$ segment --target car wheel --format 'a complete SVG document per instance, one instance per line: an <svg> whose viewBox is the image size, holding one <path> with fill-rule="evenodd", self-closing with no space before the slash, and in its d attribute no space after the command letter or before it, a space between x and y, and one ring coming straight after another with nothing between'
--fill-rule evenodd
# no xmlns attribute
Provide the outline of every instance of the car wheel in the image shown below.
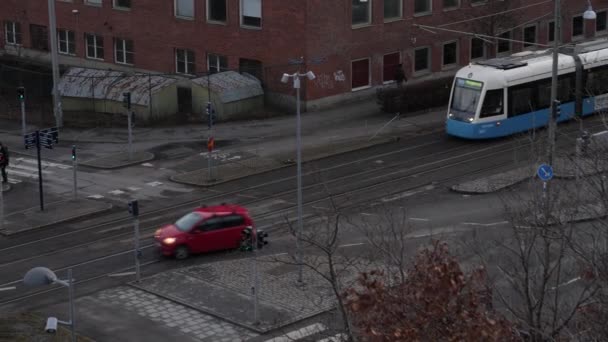
<svg viewBox="0 0 608 342"><path fill-rule="evenodd" d="M176 259L181 260L188 258L188 257L190 254L189 249L185 246L181 246L177 247L174 254Z"/></svg>

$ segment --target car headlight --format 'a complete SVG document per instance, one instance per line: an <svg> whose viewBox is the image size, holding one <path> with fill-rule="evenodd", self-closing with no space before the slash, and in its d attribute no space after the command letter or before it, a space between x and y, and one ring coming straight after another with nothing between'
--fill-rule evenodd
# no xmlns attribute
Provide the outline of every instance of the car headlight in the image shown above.
<svg viewBox="0 0 608 342"><path fill-rule="evenodd" d="M165 244L170 245L174 243L175 243L176 239L177 238L172 237L168 237L163 240L164 245Z"/></svg>
<svg viewBox="0 0 608 342"><path fill-rule="evenodd" d="M154 236L160 236L162 231L163 230L159 228L159 229L156 230L154 234Z"/></svg>

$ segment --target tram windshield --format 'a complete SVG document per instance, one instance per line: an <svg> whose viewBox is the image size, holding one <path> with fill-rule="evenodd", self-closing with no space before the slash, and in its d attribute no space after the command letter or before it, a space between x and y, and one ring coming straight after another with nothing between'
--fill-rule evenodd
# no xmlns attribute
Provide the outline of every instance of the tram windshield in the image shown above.
<svg viewBox="0 0 608 342"><path fill-rule="evenodd" d="M483 82L476 81L457 78L454 86L449 118L457 120L471 122L475 117L476 110L480 101L481 91L483 87Z"/></svg>

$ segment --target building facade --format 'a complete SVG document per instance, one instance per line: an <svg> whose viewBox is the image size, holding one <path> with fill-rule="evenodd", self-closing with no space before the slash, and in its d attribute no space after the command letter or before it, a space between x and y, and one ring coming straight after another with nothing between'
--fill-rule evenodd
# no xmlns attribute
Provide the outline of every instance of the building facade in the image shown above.
<svg viewBox="0 0 608 342"><path fill-rule="evenodd" d="M418 82L451 75L460 67L472 61L530 49L542 49L553 40L553 1L495 0L56 0L57 41L61 64L112 70L174 74L193 77L224 70L245 71L259 78L269 99L276 103L292 102L294 92L292 85L279 82L283 73L314 71L316 80L304 81L302 98L311 110L358 97L369 96L376 89L394 81L397 68L402 68L409 82ZM0 55L49 61L49 15L46 0L1 0L0 5L1 36ZM566 43L608 34L607 21L608 0L590 1L598 17L595 21L583 20L582 16L588 2L580 0L562 0L562 42ZM493 40L497 36L505 40Z"/></svg>

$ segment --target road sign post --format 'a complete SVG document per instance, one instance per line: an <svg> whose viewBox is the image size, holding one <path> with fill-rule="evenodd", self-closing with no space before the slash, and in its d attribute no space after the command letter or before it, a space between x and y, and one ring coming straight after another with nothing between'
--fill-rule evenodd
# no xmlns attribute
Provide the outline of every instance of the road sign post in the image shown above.
<svg viewBox="0 0 608 342"><path fill-rule="evenodd" d="M214 138L213 136L209 136L207 143L208 155L208 181L212 181L212 155L214 148Z"/></svg>
<svg viewBox="0 0 608 342"><path fill-rule="evenodd" d="M553 170L551 166L546 164L541 164L538 169L537 171L537 175L543 182L543 199L546 200L547 185L548 181L549 181L553 178L554 174Z"/></svg>
<svg viewBox="0 0 608 342"><path fill-rule="evenodd" d="M37 153L39 184L40 211L44 211L43 181L42 174L41 151L41 147L52 149L54 144L57 144L59 140L58 137L58 127L54 127L40 130L30 133L24 134L24 141L25 149L28 149L36 145Z"/></svg>

